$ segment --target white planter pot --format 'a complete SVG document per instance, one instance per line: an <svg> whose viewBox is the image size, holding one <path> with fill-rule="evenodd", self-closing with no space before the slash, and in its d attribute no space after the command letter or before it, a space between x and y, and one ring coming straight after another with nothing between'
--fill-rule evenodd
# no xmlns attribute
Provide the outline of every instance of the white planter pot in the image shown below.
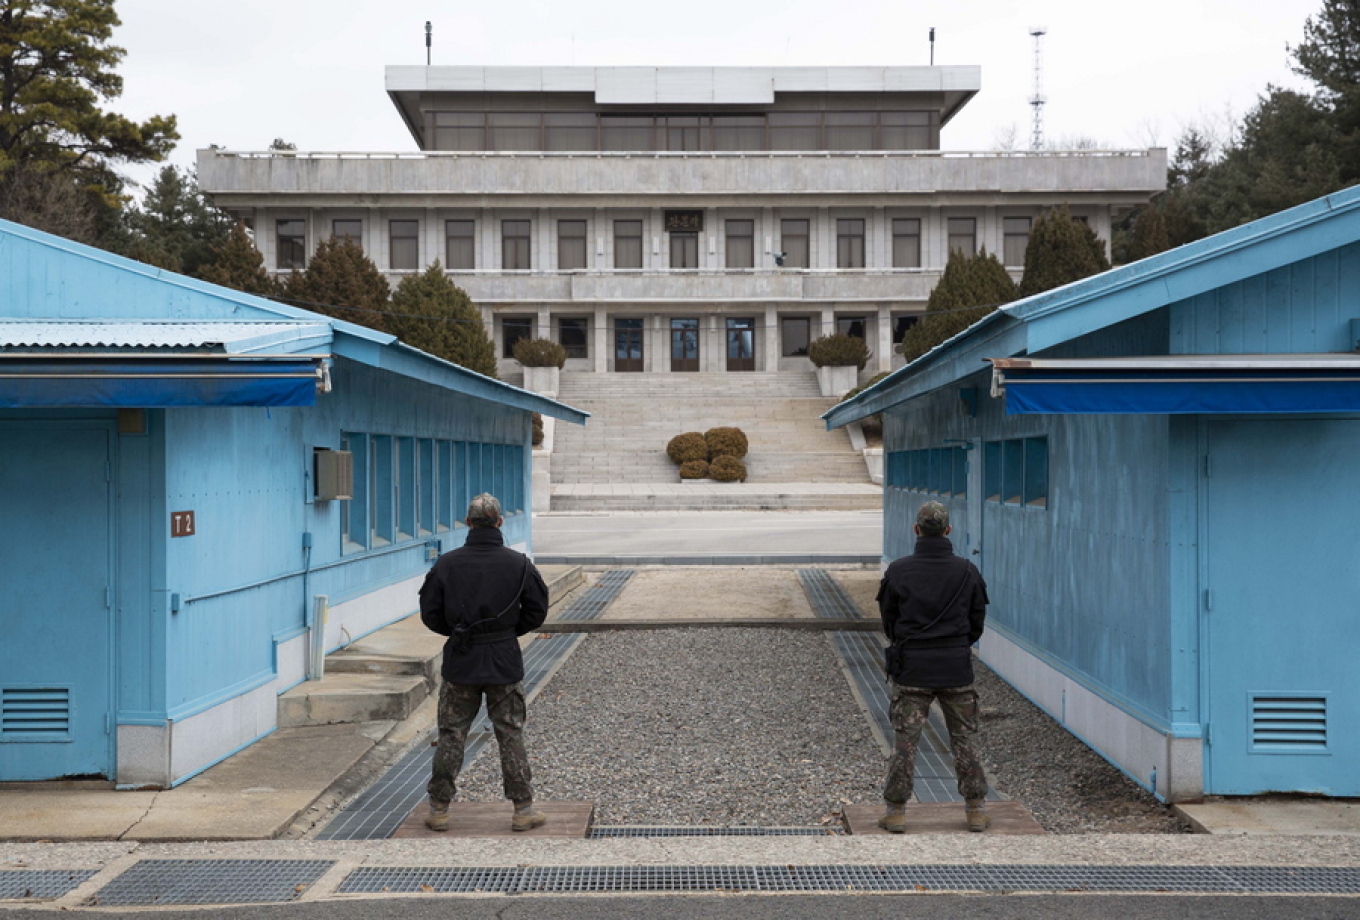
<svg viewBox="0 0 1360 920"><path fill-rule="evenodd" d="M821 395L830 398L839 398L857 385L858 375L858 370L854 365L848 366L825 366L816 368L817 377Z"/></svg>
<svg viewBox="0 0 1360 920"><path fill-rule="evenodd" d="M549 397L554 397L558 394L560 370L555 367L526 367L524 369L524 389Z"/></svg>

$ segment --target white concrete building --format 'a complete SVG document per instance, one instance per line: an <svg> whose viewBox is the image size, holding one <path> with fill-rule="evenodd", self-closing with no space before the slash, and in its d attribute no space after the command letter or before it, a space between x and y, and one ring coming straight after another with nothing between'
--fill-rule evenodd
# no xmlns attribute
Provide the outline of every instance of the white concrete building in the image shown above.
<svg viewBox="0 0 1360 920"><path fill-rule="evenodd" d="M837 329L864 336L873 354L869 371L892 369L894 344L923 308L952 248L993 251L1018 274L1032 221L1046 208L1063 203L1108 242L1112 221L1165 186L1166 151L941 152L940 130L981 87L978 67L649 68L651 67L388 67L387 90L420 149L414 153L198 152L200 186L220 206L249 222L271 271L302 266L319 241L334 234L354 237L393 284L437 259L482 308L507 372L517 370L510 348L517 336L551 337L568 348L568 369L602 372L761 371L807 369L807 341Z"/></svg>

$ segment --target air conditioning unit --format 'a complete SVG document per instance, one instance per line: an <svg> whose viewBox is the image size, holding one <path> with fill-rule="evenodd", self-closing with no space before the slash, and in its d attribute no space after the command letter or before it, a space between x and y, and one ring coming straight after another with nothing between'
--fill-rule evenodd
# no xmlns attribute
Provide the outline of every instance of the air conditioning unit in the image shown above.
<svg viewBox="0 0 1360 920"><path fill-rule="evenodd" d="M315 486L314 496L317 501L348 500L353 498L353 454L349 451L315 448L314 453L314 474L313 479Z"/></svg>

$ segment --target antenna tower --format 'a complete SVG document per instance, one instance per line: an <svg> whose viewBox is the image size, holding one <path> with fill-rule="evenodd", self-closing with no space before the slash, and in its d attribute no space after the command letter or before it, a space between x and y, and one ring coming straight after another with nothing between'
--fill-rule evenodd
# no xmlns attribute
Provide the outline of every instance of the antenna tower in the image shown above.
<svg viewBox="0 0 1360 920"><path fill-rule="evenodd" d="M1031 149L1036 151L1044 148L1043 129L1043 107L1046 101L1042 91L1042 39L1046 32L1045 27L1039 26L1030 29L1029 33L1034 41L1034 91L1029 101L1032 111L1032 126Z"/></svg>

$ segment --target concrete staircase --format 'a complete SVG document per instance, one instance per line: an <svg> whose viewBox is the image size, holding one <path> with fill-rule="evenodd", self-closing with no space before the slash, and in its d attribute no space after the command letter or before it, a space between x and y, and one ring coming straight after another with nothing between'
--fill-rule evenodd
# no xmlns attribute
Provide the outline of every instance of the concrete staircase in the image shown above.
<svg viewBox="0 0 1360 920"><path fill-rule="evenodd" d="M814 373L740 373L614 374L563 373L557 399L593 414L586 426L557 425L552 460L553 510L702 509L724 506L723 495L745 494L739 507L776 508L877 508L882 497L870 487L863 496L839 494L822 498L807 483L870 484L865 462L843 430L828 432L819 416L837 401L820 396ZM742 428L749 440L747 487L739 490L719 483L685 484L692 501L673 495L659 502L657 496L638 493L636 500L616 493L605 502L592 486L678 483L678 470L664 452L671 437L687 431L703 431L723 424ZM790 483L804 484L798 501L778 497ZM768 488L752 491L753 484Z"/></svg>
<svg viewBox="0 0 1360 920"><path fill-rule="evenodd" d="M390 625L326 656L323 679L305 682L279 696L278 723L280 728L310 725L403 720L409 718L438 686L444 638L426 629L417 613ZM585 580L580 566L540 566L549 590L549 602L552 607Z"/></svg>

